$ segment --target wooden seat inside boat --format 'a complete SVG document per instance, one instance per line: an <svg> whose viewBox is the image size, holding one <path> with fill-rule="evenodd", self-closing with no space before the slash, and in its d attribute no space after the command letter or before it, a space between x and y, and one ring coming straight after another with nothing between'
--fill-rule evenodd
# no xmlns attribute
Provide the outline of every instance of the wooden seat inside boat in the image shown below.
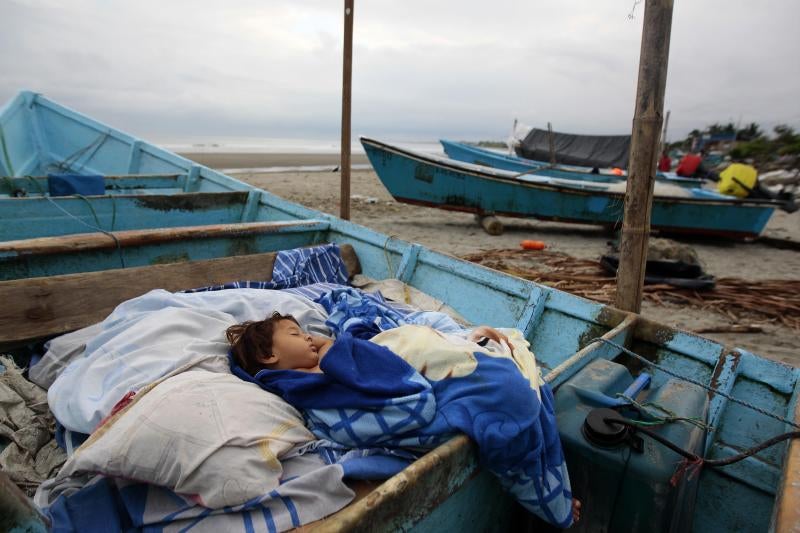
<svg viewBox="0 0 800 533"><path fill-rule="evenodd" d="M102 320L121 302L158 288L173 291L245 280L270 281L277 252L157 265L4 281L0 282L0 301L6 302L0 311L0 347L58 335L81 328ZM349 278L361 272L361 266L352 246L343 244L340 248Z"/></svg>

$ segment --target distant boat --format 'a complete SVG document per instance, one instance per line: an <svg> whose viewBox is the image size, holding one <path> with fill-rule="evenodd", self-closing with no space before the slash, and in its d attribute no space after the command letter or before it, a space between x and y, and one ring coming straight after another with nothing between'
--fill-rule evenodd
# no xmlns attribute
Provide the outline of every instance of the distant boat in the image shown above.
<svg viewBox="0 0 800 533"><path fill-rule="evenodd" d="M581 167L560 165L554 166L544 162L532 160L517 156L504 154L463 143L445 140L440 140L445 153L451 158L460 161L520 173L566 179L609 183L624 180L625 177L603 170L593 173L586 167ZM655 179L686 187L701 187L704 181L699 179L679 177L673 173L658 173Z"/></svg>
<svg viewBox="0 0 800 533"><path fill-rule="evenodd" d="M602 225L613 227L620 226L622 221L625 187L625 182L607 183L564 179L495 169L404 149L372 139L362 137L361 141L378 176L395 199L402 202L468 212ZM657 183L652 209L651 228L672 232L744 238L756 237L761 233L779 202L767 200L740 199L697 188L692 189Z"/></svg>

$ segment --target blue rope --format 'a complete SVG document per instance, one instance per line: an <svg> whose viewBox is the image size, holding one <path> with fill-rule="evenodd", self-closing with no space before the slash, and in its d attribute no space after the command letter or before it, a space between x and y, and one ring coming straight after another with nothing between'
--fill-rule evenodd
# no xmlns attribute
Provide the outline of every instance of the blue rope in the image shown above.
<svg viewBox="0 0 800 533"><path fill-rule="evenodd" d="M686 381L752 410L796 428L800 429L800 425L794 422L747 402L734 397L724 392L707 385L694 379L681 375L647 359L644 357L610 340L599 337L590 341L590 344L596 341L600 341L612 346L628 355L633 357L644 363L653 367L673 377Z"/></svg>
<svg viewBox="0 0 800 533"><path fill-rule="evenodd" d="M60 206L49 196L44 196L50 203L66 215L87 227L104 234L112 238L116 246L122 268L126 268L126 267L120 243L118 239L114 234L99 227L90 224L82 220L78 217L70 213Z"/></svg>
<svg viewBox="0 0 800 533"><path fill-rule="evenodd" d="M75 163L88 152L92 151L86 159L87 162L104 143L106 139L111 136L109 132L101 132L99 136L91 143L77 150L54 166L59 170L66 171ZM84 164L77 168L85 166Z"/></svg>

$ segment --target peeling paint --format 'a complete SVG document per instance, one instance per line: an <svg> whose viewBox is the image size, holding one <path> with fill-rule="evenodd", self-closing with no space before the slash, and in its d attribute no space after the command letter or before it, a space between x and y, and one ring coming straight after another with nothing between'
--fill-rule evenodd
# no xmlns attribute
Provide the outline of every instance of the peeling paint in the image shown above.
<svg viewBox="0 0 800 533"><path fill-rule="evenodd" d="M136 206L148 209L166 212L175 210L186 211L201 211L211 208L229 205L244 204L247 198L247 192L226 192L213 194L207 193L197 193L166 195L150 195L136 196L134 199Z"/></svg>

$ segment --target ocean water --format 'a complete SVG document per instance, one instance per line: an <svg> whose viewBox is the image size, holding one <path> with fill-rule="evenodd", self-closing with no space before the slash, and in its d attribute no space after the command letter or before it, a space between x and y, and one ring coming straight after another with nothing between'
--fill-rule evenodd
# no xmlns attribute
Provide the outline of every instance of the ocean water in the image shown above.
<svg viewBox="0 0 800 533"><path fill-rule="evenodd" d="M154 143L174 152L187 154L194 153L264 153L287 154L335 154L340 152L340 143L339 139L256 138L248 137L195 137L177 139L173 138L157 139ZM423 141L407 140L396 141L391 139L385 139L386 141L404 148L435 154L444 154L438 141L421 140ZM357 138L351 141L351 154L363 154L364 150Z"/></svg>

